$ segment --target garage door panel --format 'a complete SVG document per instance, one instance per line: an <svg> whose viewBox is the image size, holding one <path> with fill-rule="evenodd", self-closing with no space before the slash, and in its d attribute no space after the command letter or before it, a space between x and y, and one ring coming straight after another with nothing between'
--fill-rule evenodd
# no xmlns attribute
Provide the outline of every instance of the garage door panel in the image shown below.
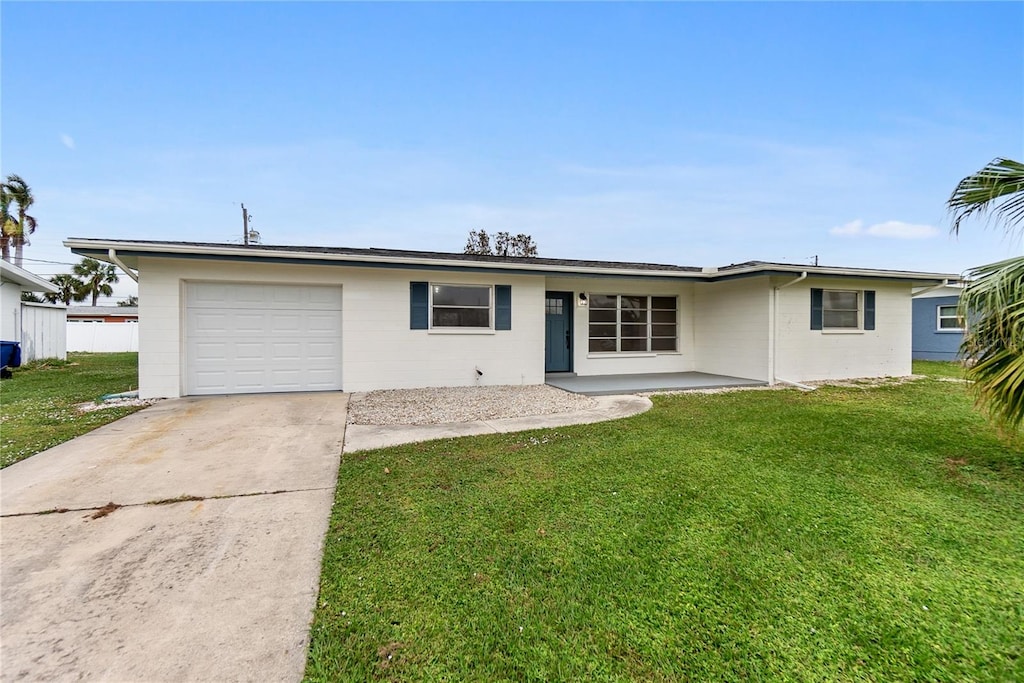
<svg viewBox="0 0 1024 683"><path fill-rule="evenodd" d="M340 336L341 328L339 317L333 312L314 311L309 313L306 317L306 329L308 333L317 335L336 336Z"/></svg>
<svg viewBox="0 0 1024 683"><path fill-rule="evenodd" d="M261 342L235 342L232 346L234 360L241 363L248 362L261 363L265 356L265 343Z"/></svg>
<svg viewBox="0 0 1024 683"><path fill-rule="evenodd" d="M267 383L267 371L264 369L241 369L235 370L230 374L237 392L261 392Z"/></svg>
<svg viewBox="0 0 1024 683"><path fill-rule="evenodd" d="M316 364L328 364L339 355L339 350L340 343L327 341L323 342L317 341L309 341L306 345L306 356L311 363Z"/></svg>
<svg viewBox="0 0 1024 683"><path fill-rule="evenodd" d="M310 389L331 389L339 380L337 369L326 369L313 369L309 370L306 375L306 382Z"/></svg>
<svg viewBox="0 0 1024 683"><path fill-rule="evenodd" d="M302 353L303 345L300 341L284 342L277 341L270 344L270 352L267 357L274 363L285 363L298 367L303 361Z"/></svg>
<svg viewBox="0 0 1024 683"><path fill-rule="evenodd" d="M270 329L269 333L273 335L281 335L279 334L294 335L303 334L306 332L305 327L307 316L288 312L289 313L273 311L266 314Z"/></svg>
<svg viewBox="0 0 1024 683"><path fill-rule="evenodd" d="M266 300L275 308L290 309L304 308L307 297L304 291L308 288L301 287L271 287Z"/></svg>
<svg viewBox="0 0 1024 683"><path fill-rule="evenodd" d="M254 311L236 312L229 312L224 315L225 321L225 328L224 333L234 336L238 333L260 335L264 334L268 331L264 313L253 310Z"/></svg>
<svg viewBox="0 0 1024 683"><path fill-rule="evenodd" d="M186 305L186 340L185 381L187 394L251 393L314 390L340 390L342 386L341 307L341 287L223 283L188 283Z"/></svg>
<svg viewBox="0 0 1024 683"><path fill-rule="evenodd" d="M194 376L194 381L197 387L208 388L221 386L226 382L227 373L221 369L196 369Z"/></svg>
<svg viewBox="0 0 1024 683"><path fill-rule="evenodd" d="M202 358L205 363L218 363L223 364L229 356L228 351L229 344L225 342L207 341L197 341L195 344L196 356Z"/></svg>
<svg viewBox="0 0 1024 683"><path fill-rule="evenodd" d="M193 332L200 335L209 334L223 335L227 330L227 322L225 316L212 311L192 311L189 320Z"/></svg>

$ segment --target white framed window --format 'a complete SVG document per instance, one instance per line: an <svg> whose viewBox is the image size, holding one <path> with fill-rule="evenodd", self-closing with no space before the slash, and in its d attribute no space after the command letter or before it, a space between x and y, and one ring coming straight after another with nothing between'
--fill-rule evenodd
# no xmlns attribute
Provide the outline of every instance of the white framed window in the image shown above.
<svg viewBox="0 0 1024 683"><path fill-rule="evenodd" d="M823 290L823 329L861 329L861 292L853 290Z"/></svg>
<svg viewBox="0 0 1024 683"><path fill-rule="evenodd" d="M826 332L855 332L872 331L876 329L876 290L848 290L811 288L810 293L810 329Z"/></svg>
<svg viewBox="0 0 1024 683"><path fill-rule="evenodd" d="M676 352L678 347L677 298L673 296L658 296L603 294L590 294L589 299L588 351L595 353Z"/></svg>
<svg viewBox="0 0 1024 683"><path fill-rule="evenodd" d="M493 296L492 287L488 286L453 284L437 284L431 283L430 291L431 328L462 328L491 329L493 318Z"/></svg>
<svg viewBox="0 0 1024 683"><path fill-rule="evenodd" d="M960 332L964 331L963 319L958 312L958 306L954 304L952 305L938 305L936 310L937 320L937 331L946 332Z"/></svg>

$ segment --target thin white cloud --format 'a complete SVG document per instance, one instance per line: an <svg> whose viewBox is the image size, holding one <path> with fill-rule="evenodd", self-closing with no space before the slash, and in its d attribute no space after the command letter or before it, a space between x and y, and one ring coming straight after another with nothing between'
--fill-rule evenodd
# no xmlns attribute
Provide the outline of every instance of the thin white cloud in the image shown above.
<svg viewBox="0 0 1024 683"><path fill-rule="evenodd" d="M939 229L931 225L917 224L911 224L899 221L887 221L887 222L876 224L871 226L866 230L869 235L881 237L903 239L927 239L935 236L939 234Z"/></svg>
<svg viewBox="0 0 1024 683"><path fill-rule="evenodd" d="M935 227L930 225L906 223L901 221L888 221L875 224L865 227L862 221L858 219L830 229L829 233L836 236L849 237L856 237L863 236L909 240L914 239L927 239L937 236L940 231Z"/></svg>
<svg viewBox="0 0 1024 683"><path fill-rule="evenodd" d="M73 137L65 133L60 133L60 139L61 143L67 148L71 150L74 150L76 146L75 141Z"/></svg>
<svg viewBox="0 0 1024 683"><path fill-rule="evenodd" d="M863 228L863 222L860 220L854 220L843 225L834 227L829 230L830 234L840 236L853 236L861 233Z"/></svg>

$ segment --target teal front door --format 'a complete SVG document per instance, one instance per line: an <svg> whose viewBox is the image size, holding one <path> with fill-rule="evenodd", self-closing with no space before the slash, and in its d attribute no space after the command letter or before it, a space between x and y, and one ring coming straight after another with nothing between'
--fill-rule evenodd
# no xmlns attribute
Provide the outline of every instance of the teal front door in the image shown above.
<svg viewBox="0 0 1024 683"><path fill-rule="evenodd" d="M571 292L546 292L545 307L546 345L545 372L568 372L572 370L572 304L573 296Z"/></svg>

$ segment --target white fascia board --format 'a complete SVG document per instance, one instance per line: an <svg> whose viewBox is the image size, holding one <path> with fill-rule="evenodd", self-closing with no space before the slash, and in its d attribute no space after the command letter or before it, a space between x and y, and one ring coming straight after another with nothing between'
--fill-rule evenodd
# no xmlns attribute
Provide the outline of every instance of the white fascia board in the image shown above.
<svg viewBox="0 0 1024 683"><path fill-rule="evenodd" d="M55 294L59 292L58 288L50 282L41 278L30 272L14 265L6 261L0 260L0 274L4 280L13 282L19 285L22 291L41 292Z"/></svg>

